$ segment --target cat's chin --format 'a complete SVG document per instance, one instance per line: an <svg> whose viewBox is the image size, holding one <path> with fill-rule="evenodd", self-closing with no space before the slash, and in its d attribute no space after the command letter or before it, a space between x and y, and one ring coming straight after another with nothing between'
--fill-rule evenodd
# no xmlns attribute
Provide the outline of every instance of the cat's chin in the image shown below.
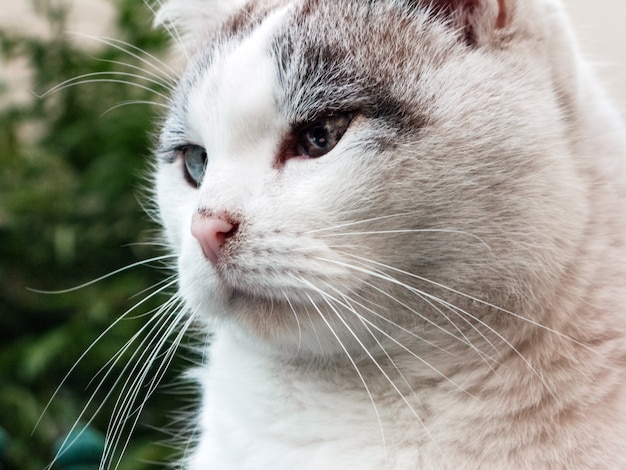
<svg viewBox="0 0 626 470"><path fill-rule="evenodd" d="M194 314L203 318L219 320L238 320L248 317L277 319L287 317L292 324L297 311L305 310L307 305L312 308L312 302L320 300L319 295L313 288L309 289L302 285L295 284L286 277L279 282L273 278L269 281L261 276L250 277L234 270L227 272L212 267L203 259L197 256L181 257L181 264L185 264L184 269L180 269L180 292Z"/></svg>
<svg viewBox="0 0 626 470"><path fill-rule="evenodd" d="M299 301L288 298L285 291L279 291L269 288L244 288L230 285L218 276L203 276L202 280L187 283L183 282L183 295L191 310L199 319L208 321L212 323L234 323L246 325L247 329L255 330L264 337L270 330L274 331L281 330L294 323L294 307ZM200 282L204 285L203 289L192 288ZM184 289L185 284L190 287Z"/></svg>
<svg viewBox="0 0 626 470"><path fill-rule="evenodd" d="M207 333L218 333L223 330L234 332L251 344L256 344L261 350L284 357L288 357L292 360L318 358L327 358L343 352L334 335L328 333L329 326L321 320L314 307L315 299L310 297L304 300L295 293L279 292L268 289L249 290L229 286L215 279L199 298L198 290L186 289L191 295L185 297L190 309L200 322L206 325ZM343 343L347 345L348 339L344 338Z"/></svg>

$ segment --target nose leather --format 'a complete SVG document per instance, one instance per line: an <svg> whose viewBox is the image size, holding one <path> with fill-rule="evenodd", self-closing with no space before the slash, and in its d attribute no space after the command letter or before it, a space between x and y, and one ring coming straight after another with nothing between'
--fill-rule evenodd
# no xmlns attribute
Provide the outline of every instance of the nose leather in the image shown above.
<svg viewBox="0 0 626 470"><path fill-rule="evenodd" d="M197 239L200 244L205 257L214 265L218 263L225 241L233 234L235 226L223 218L214 216L209 216L197 215L192 219L191 230L192 235Z"/></svg>

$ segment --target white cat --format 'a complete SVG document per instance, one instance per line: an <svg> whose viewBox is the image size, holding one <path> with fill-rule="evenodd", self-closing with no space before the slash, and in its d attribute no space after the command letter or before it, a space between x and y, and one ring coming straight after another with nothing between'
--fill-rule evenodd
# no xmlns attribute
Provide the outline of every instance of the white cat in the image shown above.
<svg viewBox="0 0 626 470"><path fill-rule="evenodd" d="M155 188L167 239L178 258L180 292L192 314L212 332L206 365L196 372L203 391L193 450L182 465L187 469L466 469L626 468L626 190L623 167L626 145L620 121L580 58L560 4L555 0L168 0L156 20L174 32L189 59L161 132Z"/></svg>

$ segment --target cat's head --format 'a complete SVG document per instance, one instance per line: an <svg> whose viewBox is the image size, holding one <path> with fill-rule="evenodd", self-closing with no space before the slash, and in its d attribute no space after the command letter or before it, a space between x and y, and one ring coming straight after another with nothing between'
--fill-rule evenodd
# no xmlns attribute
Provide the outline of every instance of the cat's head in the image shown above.
<svg viewBox="0 0 626 470"><path fill-rule="evenodd" d="M426 341L437 341L437 335L470 335L494 311L478 300L513 310L545 298L568 260L586 209L567 135L572 106L569 96L573 70L554 30L560 18L550 1L506 0L294 0L223 1L171 0L162 9L158 20L177 32L182 48L191 55L161 132L156 180L158 200L167 239L179 257L180 292L194 314L243 333L278 351L326 354L358 349L398 335L419 333Z"/></svg>

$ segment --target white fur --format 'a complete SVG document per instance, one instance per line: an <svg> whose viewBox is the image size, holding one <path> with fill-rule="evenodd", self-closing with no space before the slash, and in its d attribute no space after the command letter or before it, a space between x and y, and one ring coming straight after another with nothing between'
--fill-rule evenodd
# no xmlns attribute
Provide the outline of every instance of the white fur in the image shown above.
<svg viewBox="0 0 626 470"><path fill-rule="evenodd" d="M351 36L327 22L352 12L347 4L320 1L322 12L309 30L293 20L303 2L250 2L276 8L239 38L212 38L211 33L243 3L170 0L159 15L159 22L173 21L198 52L183 78L161 139L168 144L204 146L208 155L206 176L197 190L184 181L181 158L161 162L155 180L167 237L179 259L180 290L192 314L209 325L214 334L206 365L197 372L204 393L194 451L184 463L187 469L453 469L626 468L626 341L625 248L621 241L626 222L623 168L626 151L623 127L578 55L558 1L483 0L478 8L433 25L419 12L393 42L370 45L367 38L380 32L360 24L348 24ZM285 30L297 44L313 34L351 52L339 61L355 74L393 76L382 85L407 110L398 120L420 110L427 114L424 125L413 128L361 112L333 151L321 158L277 161L277 155L299 112L324 98L307 96L317 82L345 94L356 93L358 83L322 67L309 73L309 88L286 93L297 70L278 71L272 41ZM197 212L230 213L241 222L236 236L225 245L224 262L213 267L190 232L191 218ZM384 14L399 14L401 2L381 0L372 21L382 31L390 27ZM470 45L461 44L450 21L474 28ZM303 48L284 58L305 63L316 50ZM413 48L405 54L402 34L417 36ZM498 18L507 20L503 27L493 28Z"/></svg>

